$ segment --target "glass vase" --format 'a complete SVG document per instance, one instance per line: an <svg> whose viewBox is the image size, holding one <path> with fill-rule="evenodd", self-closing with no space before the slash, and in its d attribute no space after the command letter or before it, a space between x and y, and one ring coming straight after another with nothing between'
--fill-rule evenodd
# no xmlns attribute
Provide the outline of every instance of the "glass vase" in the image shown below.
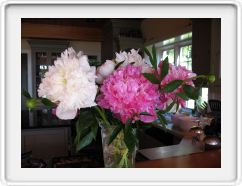
<svg viewBox="0 0 242 186"><path fill-rule="evenodd" d="M105 168L133 168L135 165L135 160L137 147L134 148L133 152L129 152L129 151L125 144L124 139L124 134L122 129L117 136L112 142L111 144L108 144L110 137L110 136L115 128L116 127L111 127L109 128L102 128L101 131L102 141L103 151L103 155Z"/></svg>

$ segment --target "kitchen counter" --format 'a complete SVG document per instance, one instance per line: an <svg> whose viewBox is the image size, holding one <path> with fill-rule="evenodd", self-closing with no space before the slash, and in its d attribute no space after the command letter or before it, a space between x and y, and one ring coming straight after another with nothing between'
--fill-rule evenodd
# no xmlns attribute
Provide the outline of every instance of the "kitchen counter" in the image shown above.
<svg viewBox="0 0 242 186"><path fill-rule="evenodd" d="M139 162L136 163L136 168L221 168L221 151L220 149L218 150L213 150L202 152L187 155L175 157L166 158L154 160L150 160Z"/></svg>

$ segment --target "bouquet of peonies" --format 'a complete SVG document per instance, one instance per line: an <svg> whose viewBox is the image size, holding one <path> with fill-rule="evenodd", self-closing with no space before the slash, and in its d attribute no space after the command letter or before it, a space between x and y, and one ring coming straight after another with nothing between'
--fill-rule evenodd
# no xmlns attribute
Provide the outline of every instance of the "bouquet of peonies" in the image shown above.
<svg viewBox="0 0 242 186"><path fill-rule="evenodd" d="M76 124L76 132L77 134L75 139L76 149L80 150L91 143L96 137L97 132L99 125L102 129L102 135L105 167L134 167L134 162L135 152L138 142L136 132L146 126L161 125L165 127L166 121L164 114L173 110L178 110L179 106L185 107L185 101L189 99L198 99L200 88L194 86L193 80L202 79L209 83L215 80L213 75L202 75L198 76L194 73L181 66L175 66L169 63L167 57L157 65L157 61L155 47L152 47L152 54L146 49L143 50L149 57L151 64L146 63L144 59L139 55L139 51L133 49L129 52L124 52L116 53L116 59L107 61L97 68L89 65L87 56L82 52L76 53L71 47L64 51L61 55L48 70L43 78L38 90L39 99L33 99L26 91L24 94L27 98L27 107L33 108L42 102L44 104L51 107L56 107L56 113L57 117L64 120L78 118Z"/></svg>

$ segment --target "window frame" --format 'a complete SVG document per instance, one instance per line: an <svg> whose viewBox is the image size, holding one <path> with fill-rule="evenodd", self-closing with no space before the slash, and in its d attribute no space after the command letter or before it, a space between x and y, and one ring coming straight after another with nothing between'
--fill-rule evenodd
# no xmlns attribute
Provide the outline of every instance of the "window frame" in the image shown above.
<svg viewBox="0 0 242 186"><path fill-rule="evenodd" d="M167 40L164 40L160 42L155 44L156 52L158 56L157 55L157 59L163 59L163 52L172 49L174 49L174 65L176 66L180 65L180 60L179 55L180 57L180 51L182 47L191 45L192 47L192 35L190 38L182 39L181 38L181 37L183 34L180 35L175 37L175 41L172 43L171 43L164 45L163 42ZM186 101L186 108L188 105L188 101ZM192 30L191 32L185 33L184 34L192 33ZM158 65L160 61L157 61L157 65ZM194 104L194 108L192 109L195 109L195 101ZM173 39L171 38L170 38L168 39Z"/></svg>
<svg viewBox="0 0 242 186"><path fill-rule="evenodd" d="M174 65L177 66L180 64L180 59L177 58L180 56L180 51L181 47L188 46L188 45L192 45L192 38L187 39L183 40L177 38L181 37L181 35L177 37L176 36L175 42L167 45L163 45L163 44L157 46L155 45L156 46L156 50L158 55L158 59L163 59L163 52L171 49L174 49ZM161 44L163 42L162 40ZM159 62L160 61L156 62L159 63Z"/></svg>

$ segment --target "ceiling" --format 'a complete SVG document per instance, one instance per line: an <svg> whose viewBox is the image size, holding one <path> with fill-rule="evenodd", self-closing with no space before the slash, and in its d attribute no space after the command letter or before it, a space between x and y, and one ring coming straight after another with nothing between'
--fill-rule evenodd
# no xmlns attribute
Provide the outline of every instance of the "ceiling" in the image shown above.
<svg viewBox="0 0 242 186"><path fill-rule="evenodd" d="M110 20L110 18L22 18L21 21L23 23L43 24L59 25L72 26L90 27L101 28L106 22ZM139 18L129 18L129 20L139 20ZM140 20L142 20L141 18Z"/></svg>

